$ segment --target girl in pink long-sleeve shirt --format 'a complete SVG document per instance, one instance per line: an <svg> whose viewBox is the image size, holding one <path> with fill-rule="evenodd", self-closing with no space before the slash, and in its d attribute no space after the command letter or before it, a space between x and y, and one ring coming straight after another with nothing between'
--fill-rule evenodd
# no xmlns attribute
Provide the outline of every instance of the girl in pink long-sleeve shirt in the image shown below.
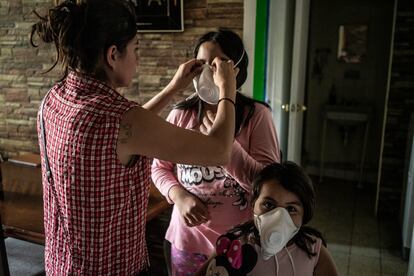
<svg viewBox="0 0 414 276"><path fill-rule="evenodd" d="M216 239L229 229L251 218L251 210L249 200L252 188L251 183L256 174L267 164L280 161L279 145L270 110L267 105L249 98L237 91L236 102L236 126L235 137L230 162L225 166L215 166L205 167L192 164L176 164L155 159L152 166L152 177L155 184L160 191L174 207L169 227L166 234L166 240L171 243L171 269L173 275L189 275L194 274L213 251ZM195 47L194 54L196 58L210 65L214 58L218 57L224 60L231 59L238 62L237 88L239 89L246 79L247 73L248 58L240 37L232 31L220 28L217 32L210 32L201 37ZM211 129L217 106L205 103L195 94L184 101L180 103L172 110L167 119L171 123L189 129L206 133Z"/></svg>

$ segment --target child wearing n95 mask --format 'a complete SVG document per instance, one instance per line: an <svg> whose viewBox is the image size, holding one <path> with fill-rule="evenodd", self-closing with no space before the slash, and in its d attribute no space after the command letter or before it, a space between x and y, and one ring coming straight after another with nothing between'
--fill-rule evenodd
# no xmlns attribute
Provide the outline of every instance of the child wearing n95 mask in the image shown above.
<svg viewBox="0 0 414 276"><path fill-rule="evenodd" d="M281 164L276 163L269 165L260 172L253 182L253 193L252 197L253 219L232 229L226 234L219 237L216 244L216 255L209 259L197 275L258 275L262 276L271 275L294 275L298 276L315 275L338 275L337 269L320 232L306 225L312 219L315 206L315 193L311 181L302 168L292 162L285 162Z"/></svg>

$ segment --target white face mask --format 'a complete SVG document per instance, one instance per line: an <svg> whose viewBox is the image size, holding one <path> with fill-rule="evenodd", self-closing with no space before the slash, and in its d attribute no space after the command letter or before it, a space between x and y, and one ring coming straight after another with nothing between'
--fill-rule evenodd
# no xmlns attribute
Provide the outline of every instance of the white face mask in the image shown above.
<svg viewBox="0 0 414 276"><path fill-rule="evenodd" d="M209 104L217 104L219 97L220 89L215 85L213 77L213 72L209 65L207 63L203 65L203 69L200 75L196 76L193 80L194 87L200 98L200 99Z"/></svg>
<svg viewBox="0 0 414 276"><path fill-rule="evenodd" d="M206 64L203 65L203 69L200 75L196 76L193 80L193 84L197 93L198 93L200 99L209 104L215 105L218 103L220 91L218 87L215 85L213 77L213 71L210 65ZM234 66L235 69L244 56L245 52L244 50L243 53L239 60L238 60Z"/></svg>
<svg viewBox="0 0 414 276"><path fill-rule="evenodd" d="M263 259L267 260L276 254L284 248L291 238L298 232L299 228L295 225L288 212L285 208L279 207L261 215L254 215L254 222L259 232L261 245L261 251Z"/></svg>

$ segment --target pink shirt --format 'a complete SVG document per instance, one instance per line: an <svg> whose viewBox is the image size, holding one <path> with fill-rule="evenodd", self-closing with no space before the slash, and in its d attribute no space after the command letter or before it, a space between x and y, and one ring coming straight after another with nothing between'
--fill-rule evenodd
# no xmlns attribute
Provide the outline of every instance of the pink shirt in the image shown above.
<svg viewBox="0 0 414 276"><path fill-rule="evenodd" d="M223 234L236 225L250 219L252 215L250 203L251 183L255 175L267 164L280 161L279 146L275 129L272 120L270 110L262 104L255 104L255 111L249 122L241 131L234 141L231 160L225 167L217 166L205 167L181 164L176 165L172 163L155 159L152 166L152 177L155 184L162 194L172 203L168 196L168 192L172 186L181 185L204 202L208 207L212 219L208 222L196 227L187 227L183 221L175 205L166 237L177 249L197 253L201 253L208 256L214 251L215 243L219 235ZM169 122L188 129L198 129L197 120L195 112L175 109L171 111L167 119Z"/></svg>
<svg viewBox="0 0 414 276"><path fill-rule="evenodd" d="M294 243L287 247L287 250L285 249L276 254L279 269L278 274L276 274L277 268L275 257L273 257L266 261L265 262L261 256L260 247L256 246L256 250L258 253L258 259L257 263L255 267L251 272L246 275L251 276L273 276L277 275L282 276L289 276L293 275L300 276L309 276L313 275L316 266L318 262L322 240L316 237L316 242L311 246L312 250L317 255L310 258L305 251L300 248ZM287 251L288 250L292 258L293 262L292 264Z"/></svg>

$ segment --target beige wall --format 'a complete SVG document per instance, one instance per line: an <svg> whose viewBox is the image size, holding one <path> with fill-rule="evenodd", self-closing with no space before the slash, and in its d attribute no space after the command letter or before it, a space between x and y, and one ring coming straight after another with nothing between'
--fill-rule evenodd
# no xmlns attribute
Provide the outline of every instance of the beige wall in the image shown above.
<svg viewBox="0 0 414 276"><path fill-rule="evenodd" d="M36 9L40 14L44 14L52 6L53 0L0 0L0 145L0 154L7 157L26 152L39 152L36 131L36 115L40 101L46 92L59 77L57 69L47 74L41 74L54 62L54 51L52 45L42 45L38 48L33 48L29 45L28 34L35 18L31 10ZM202 34L220 26L230 28L242 35L243 21L243 0L184 0L185 31L181 33L153 33L139 34L140 43L138 72L130 87L122 91L128 99L143 103L163 88L170 80L179 64L192 57L193 46L197 38ZM175 101L180 99L183 95L178 95ZM188 90L185 94L192 93Z"/></svg>

